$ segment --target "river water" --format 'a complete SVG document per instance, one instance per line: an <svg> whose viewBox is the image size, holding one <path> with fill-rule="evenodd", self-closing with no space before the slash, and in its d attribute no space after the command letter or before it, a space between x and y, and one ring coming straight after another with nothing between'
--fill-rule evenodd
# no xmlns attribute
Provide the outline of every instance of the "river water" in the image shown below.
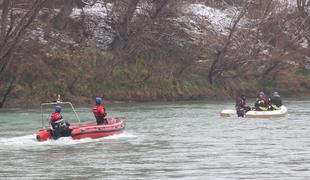
<svg viewBox="0 0 310 180"><path fill-rule="evenodd" d="M285 102L289 112L288 117L268 119L244 119L235 117L227 118L221 118L218 113L223 109L233 109L233 102L209 102L205 101L195 102L161 103L145 103L114 105L106 106L110 117L117 117L126 120L126 130L122 134L100 139L94 139L73 140L69 137L45 142L36 142L34 133L41 128L41 118L39 109L5 109L0 111L0 179L86 179L90 178L99 179L282 179L310 179L310 101L290 100ZM82 121L92 121L91 108L76 108ZM66 109L64 109L64 118L68 120L75 118L72 113L65 114Z"/></svg>

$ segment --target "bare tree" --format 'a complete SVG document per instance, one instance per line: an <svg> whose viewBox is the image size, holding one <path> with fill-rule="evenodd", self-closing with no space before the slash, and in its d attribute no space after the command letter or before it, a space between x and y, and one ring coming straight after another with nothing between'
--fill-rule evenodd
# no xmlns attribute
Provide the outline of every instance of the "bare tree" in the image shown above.
<svg viewBox="0 0 310 180"><path fill-rule="evenodd" d="M79 7L77 8L82 8L87 5L91 6L95 4L98 1L94 0L87 1L85 0L62 0L59 2L55 1L54 3L56 4L60 4L61 6L59 13L52 19L52 22L56 29L61 30L63 30L66 26L70 19L70 16L74 8Z"/></svg>
<svg viewBox="0 0 310 180"><path fill-rule="evenodd" d="M304 17L307 15L306 8L308 6L310 6L310 1L306 0L296 0L298 10L300 14Z"/></svg>
<svg viewBox="0 0 310 180"><path fill-rule="evenodd" d="M10 58L6 58L12 53L13 53L16 46L20 41L23 36L26 32L27 29L34 20L38 14L43 4L46 0L36 0L32 5L30 9L24 15L19 21L15 18L14 11L13 2L9 0L5 0L3 6L4 4L1 17L1 23L0 54L0 69L4 69L9 62Z"/></svg>
<svg viewBox="0 0 310 180"><path fill-rule="evenodd" d="M140 1L141 0L118 0L113 3L113 8L111 14L111 24L112 28L114 31L114 39L111 45L111 50L118 49L125 49L127 45L129 32L130 31L129 26L134 16L134 14Z"/></svg>
<svg viewBox="0 0 310 180"><path fill-rule="evenodd" d="M237 18L233 21L232 26L229 30L229 33L225 41L223 46L218 50L216 50L215 57L212 63L208 74L209 82L212 86L218 75L219 75L224 71L223 67L225 62L225 56L229 47L230 46L232 42L232 38L238 27L238 25L240 21L245 15L246 14L249 3L246 3L241 10L237 16Z"/></svg>
<svg viewBox="0 0 310 180"><path fill-rule="evenodd" d="M153 19L159 16L160 14L167 5L168 5L169 1L170 0L152 0L152 9L151 18Z"/></svg>
<svg viewBox="0 0 310 180"><path fill-rule="evenodd" d="M30 4L30 9L26 11L26 12L19 20L18 16L20 15L15 8L16 2L11 0L3 0L2 7L0 23L1 27L0 28L0 77L2 77L8 65L12 59L12 56L16 50L18 44L21 40L25 34L27 29L37 16L42 6L47 0L36 0ZM10 81L8 86L1 87L0 88L4 88L1 100L0 101L0 108L3 106L14 86L15 79ZM2 86L5 84L1 83ZM2 80L5 78L0 78Z"/></svg>
<svg viewBox="0 0 310 180"><path fill-rule="evenodd" d="M4 93L0 95L2 96L2 97L0 101L0 107L1 109L4 105L9 95L13 89L14 87L15 79L12 79L9 83L5 89Z"/></svg>

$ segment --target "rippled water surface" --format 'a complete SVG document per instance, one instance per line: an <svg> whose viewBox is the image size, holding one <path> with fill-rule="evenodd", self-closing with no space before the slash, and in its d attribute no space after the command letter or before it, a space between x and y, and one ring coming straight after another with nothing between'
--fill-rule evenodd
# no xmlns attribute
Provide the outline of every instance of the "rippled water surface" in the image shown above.
<svg viewBox="0 0 310 180"><path fill-rule="evenodd" d="M168 103L152 103L117 105L106 106L110 117L117 117L126 120L126 129L123 134L95 140L90 139L76 140L69 138L63 138L56 141L39 142L35 141L35 132L41 128L40 109L25 110L19 109L8 109L0 111L0 179L13 178L19 179L23 178L36 179L76 179L94 178L103 179L310 179L310 101L291 101L285 102L290 114L285 118L263 119L221 118L218 113L223 109L233 109L233 102L190 102ZM82 121L92 121L91 108L76 108ZM65 119L70 120L74 118L73 114L64 114Z"/></svg>

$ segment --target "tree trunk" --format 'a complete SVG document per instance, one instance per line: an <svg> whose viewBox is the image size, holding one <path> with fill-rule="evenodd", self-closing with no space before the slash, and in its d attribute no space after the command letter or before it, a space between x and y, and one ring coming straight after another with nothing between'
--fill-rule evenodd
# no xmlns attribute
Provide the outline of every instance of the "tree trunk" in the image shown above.
<svg viewBox="0 0 310 180"><path fill-rule="evenodd" d="M307 0L297 0L297 7L299 12L302 17L306 17L307 13L306 14L305 8L307 4Z"/></svg>
<svg viewBox="0 0 310 180"><path fill-rule="evenodd" d="M119 49L126 49L128 41L129 27L131 21L133 17L137 7L139 0L127 0L125 3L117 2L114 3L112 13L113 17L112 18L112 25L111 25L114 31L114 39L112 43L111 44L111 48L112 50ZM121 13L124 12L126 13Z"/></svg>
<svg viewBox="0 0 310 180"><path fill-rule="evenodd" d="M4 108L3 107L8 97L12 90L13 90L14 86L15 79L11 81L8 87L3 94L2 98L0 102L0 108Z"/></svg>
<svg viewBox="0 0 310 180"><path fill-rule="evenodd" d="M215 80L217 77L223 70L218 71L220 70L218 69L223 69L224 58L228 49L228 48L230 45L231 44L233 35L237 28L237 26L242 18L245 14L247 10L248 6L248 4L246 4L241 11L236 19L234 20L233 25L230 30L229 34L223 47L219 50L217 52L215 56L215 58L209 70L208 76L209 82L212 86L213 85Z"/></svg>
<svg viewBox="0 0 310 180"><path fill-rule="evenodd" d="M153 11L151 15L152 20L153 19L157 18L162 11L167 5L169 1L170 0L154 0L153 5Z"/></svg>
<svg viewBox="0 0 310 180"><path fill-rule="evenodd" d="M75 4L75 0L64 0L64 5L61 9L60 11L55 18L54 18L52 23L54 24L55 28L59 30L63 30L67 24L69 19L70 19L70 14L71 14Z"/></svg>
<svg viewBox="0 0 310 180"><path fill-rule="evenodd" d="M2 7L1 21L0 38L0 47L2 47L5 42L6 33L6 29L8 20L8 16L10 3L10 0L4 0L3 5L2 3L3 9Z"/></svg>

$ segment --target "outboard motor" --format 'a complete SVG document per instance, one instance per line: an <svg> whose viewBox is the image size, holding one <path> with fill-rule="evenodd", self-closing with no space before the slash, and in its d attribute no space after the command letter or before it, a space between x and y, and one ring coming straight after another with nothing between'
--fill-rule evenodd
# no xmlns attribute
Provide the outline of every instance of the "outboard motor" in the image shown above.
<svg viewBox="0 0 310 180"><path fill-rule="evenodd" d="M38 141L45 141L52 138L52 134L51 130L39 130L41 131L37 132L37 136L36 137Z"/></svg>

